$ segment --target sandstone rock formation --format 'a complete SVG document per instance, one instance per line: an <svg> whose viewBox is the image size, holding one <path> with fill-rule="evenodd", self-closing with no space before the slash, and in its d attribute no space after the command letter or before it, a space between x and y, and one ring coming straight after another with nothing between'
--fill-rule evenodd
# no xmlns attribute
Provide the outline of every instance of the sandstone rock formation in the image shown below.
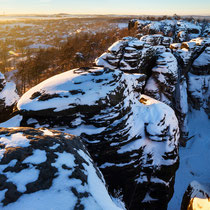
<svg viewBox="0 0 210 210"><path fill-rule="evenodd" d="M1 146L0 155L0 209L19 209L23 210L30 209L60 209L64 210L71 209L121 209L114 204L106 189L103 176L99 170L95 165L80 138L62 132L45 129L22 128L0 128L0 142Z"/></svg>
<svg viewBox="0 0 210 210"><path fill-rule="evenodd" d="M182 43L181 48L175 51L175 55L178 59L180 67L180 77L187 78L188 82L186 87L188 100L191 106L196 109L204 109L210 117L210 94L209 90L210 78L210 38L198 38ZM189 103L180 101L178 103L187 104Z"/></svg>
<svg viewBox="0 0 210 210"><path fill-rule="evenodd" d="M24 94L18 103L18 108L23 116L22 126L33 126L38 127L43 126L52 128L75 134L81 136L86 144L89 152L101 170L109 187L109 191L115 194L119 194L129 209L159 208L166 209L169 201L173 193L173 188L175 172L178 167L178 142L179 134L178 123L173 110L168 106L145 95L140 98L140 93L144 82L141 83L138 81L143 75L122 73L124 72L119 70L112 70L105 68L93 68L91 69L77 69L66 72L51 78L39 84Z"/></svg>
<svg viewBox="0 0 210 210"><path fill-rule="evenodd" d="M208 183L202 184L196 181L192 181L194 182L191 182L186 191L183 197L181 208L181 210L196 210L201 209L205 210L210 209L210 184Z"/></svg>
<svg viewBox="0 0 210 210"><path fill-rule="evenodd" d="M111 69L117 69L121 70L125 72L134 73L144 73L153 62L155 53L155 50L151 45L137 39L138 38L130 37L126 37L121 40L116 42L111 46L108 48L108 52L106 52L96 59L96 65L98 66L107 67Z"/></svg>
<svg viewBox="0 0 210 210"><path fill-rule="evenodd" d="M160 34L155 34L153 35L146 35L140 38L140 40L145 42L153 46L157 46L161 45L167 47L171 46L169 45L173 43L173 38L164 36Z"/></svg>
<svg viewBox="0 0 210 210"><path fill-rule="evenodd" d="M3 74L0 71L0 122L2 122L8 119L9 119L9 115L12 113L13 109L14 106L19 98L16 91L16 85L12 82L7 82Z"/></svg>

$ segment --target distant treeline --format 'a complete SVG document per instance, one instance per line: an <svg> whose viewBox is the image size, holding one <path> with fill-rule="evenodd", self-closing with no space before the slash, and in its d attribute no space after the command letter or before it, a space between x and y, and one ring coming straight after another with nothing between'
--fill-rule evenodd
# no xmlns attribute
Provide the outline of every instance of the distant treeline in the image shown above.
<svg viewBox="0 0 210 210"><path fill-rule="evenodd" d="M107 30L106 32L88 33L79 33L74 36L68 38L68 41L64 45L59 48L53 48L45 50L41 49L35 53L30 51L26 54L27 58L17 64L18 73L16 73L17 85L19 93L22 94L30 88L44 80L52 76L65 71L76 68L81 67L86 67L94 65L94 60L104 52L106 51L108 47L116 41L126 36L135 36L136 31L130 31L126 28L124 29L117 29Z"/></svg>

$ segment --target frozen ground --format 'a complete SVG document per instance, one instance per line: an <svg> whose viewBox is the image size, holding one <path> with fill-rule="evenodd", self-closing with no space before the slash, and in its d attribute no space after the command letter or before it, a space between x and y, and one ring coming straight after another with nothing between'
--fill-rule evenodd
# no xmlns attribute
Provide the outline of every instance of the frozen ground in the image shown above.
<svg viewBox="0 0 210 210"><path fill-rule="evenodd" d="M168 206L168 210L175 210L180 209L180 207L183 195L189 184L194 180L203 183L209 183L210 177L210 163L209 165L210 157L210 121L207 116L203 111L192 110L192 111L188 116L190 136L194 136L187 144L186 148L180 147L180 164L179 168L176 173L175 186L175 190L174 195L170 202Z"/></svg>

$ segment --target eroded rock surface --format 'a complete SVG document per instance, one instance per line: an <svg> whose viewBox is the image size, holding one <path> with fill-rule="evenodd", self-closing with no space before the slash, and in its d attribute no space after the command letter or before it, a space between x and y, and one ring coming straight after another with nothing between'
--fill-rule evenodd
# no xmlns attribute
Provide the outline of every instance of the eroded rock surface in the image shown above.
<svg viewBox="0 0 210 210"><path fill-rule="evenodd" d="M138 78L143 76L137 74L131 75L119 70L112 70L105 68L94 68L92 69L77 69L69 71L51 78L39 84L24 94L18 103L18 108L23 116L22 125L39 127L43 126L61 130L81 136L86 144L91 155L101 170L109 187L110 192L121 195L126 207L130 209L167 208L167 204L173 193L173 188L175 172L178 167L178 142L179 134L178 123L173 110L167 105L146 96L139 97L143 83L139 83Z"/></svg>
<svg viewBox="0 0 210 210"><path fill-rule="evenodd" d="M80 138L78 137L57 131L46 129L20 128L0 128L0 143L1 147L0 154L0 209L19 209L23 210L30 209L80 209L120 209L113 202L106 189L104 180L102 174L95 165Z"/></svg>
<svg viewBox="0 0 210 210"><path fill-rule="evenodd" d="M140 40L145 42L153 46L157 46L161 45L167 47L169 47L173 42L173 38L164 36L160 34L156 34L152 35L146 35L140 38Z"/></svg>

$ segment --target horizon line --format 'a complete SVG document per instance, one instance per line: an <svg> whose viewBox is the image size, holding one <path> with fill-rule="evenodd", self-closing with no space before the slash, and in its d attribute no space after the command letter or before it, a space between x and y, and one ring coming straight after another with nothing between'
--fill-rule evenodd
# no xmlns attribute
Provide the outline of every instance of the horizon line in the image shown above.
<svg viewBox="0 0 210 210"><path fill-rule="evenodd" d="M172 15L160 14L126 14L110 13L99 14L91 13L69 13L63 12L60 12L56 13L12 13L4 14L0 14L0 16L13 16L17 15L15 16L27 15L25 16L32 15L59 15L63 14L64 15L79 15L86 16L84 15L101 16L106 16L110 15L117 16L174 16L175 14L178 16L210 16L210 14L177 14L176 13Z"/></svg>

